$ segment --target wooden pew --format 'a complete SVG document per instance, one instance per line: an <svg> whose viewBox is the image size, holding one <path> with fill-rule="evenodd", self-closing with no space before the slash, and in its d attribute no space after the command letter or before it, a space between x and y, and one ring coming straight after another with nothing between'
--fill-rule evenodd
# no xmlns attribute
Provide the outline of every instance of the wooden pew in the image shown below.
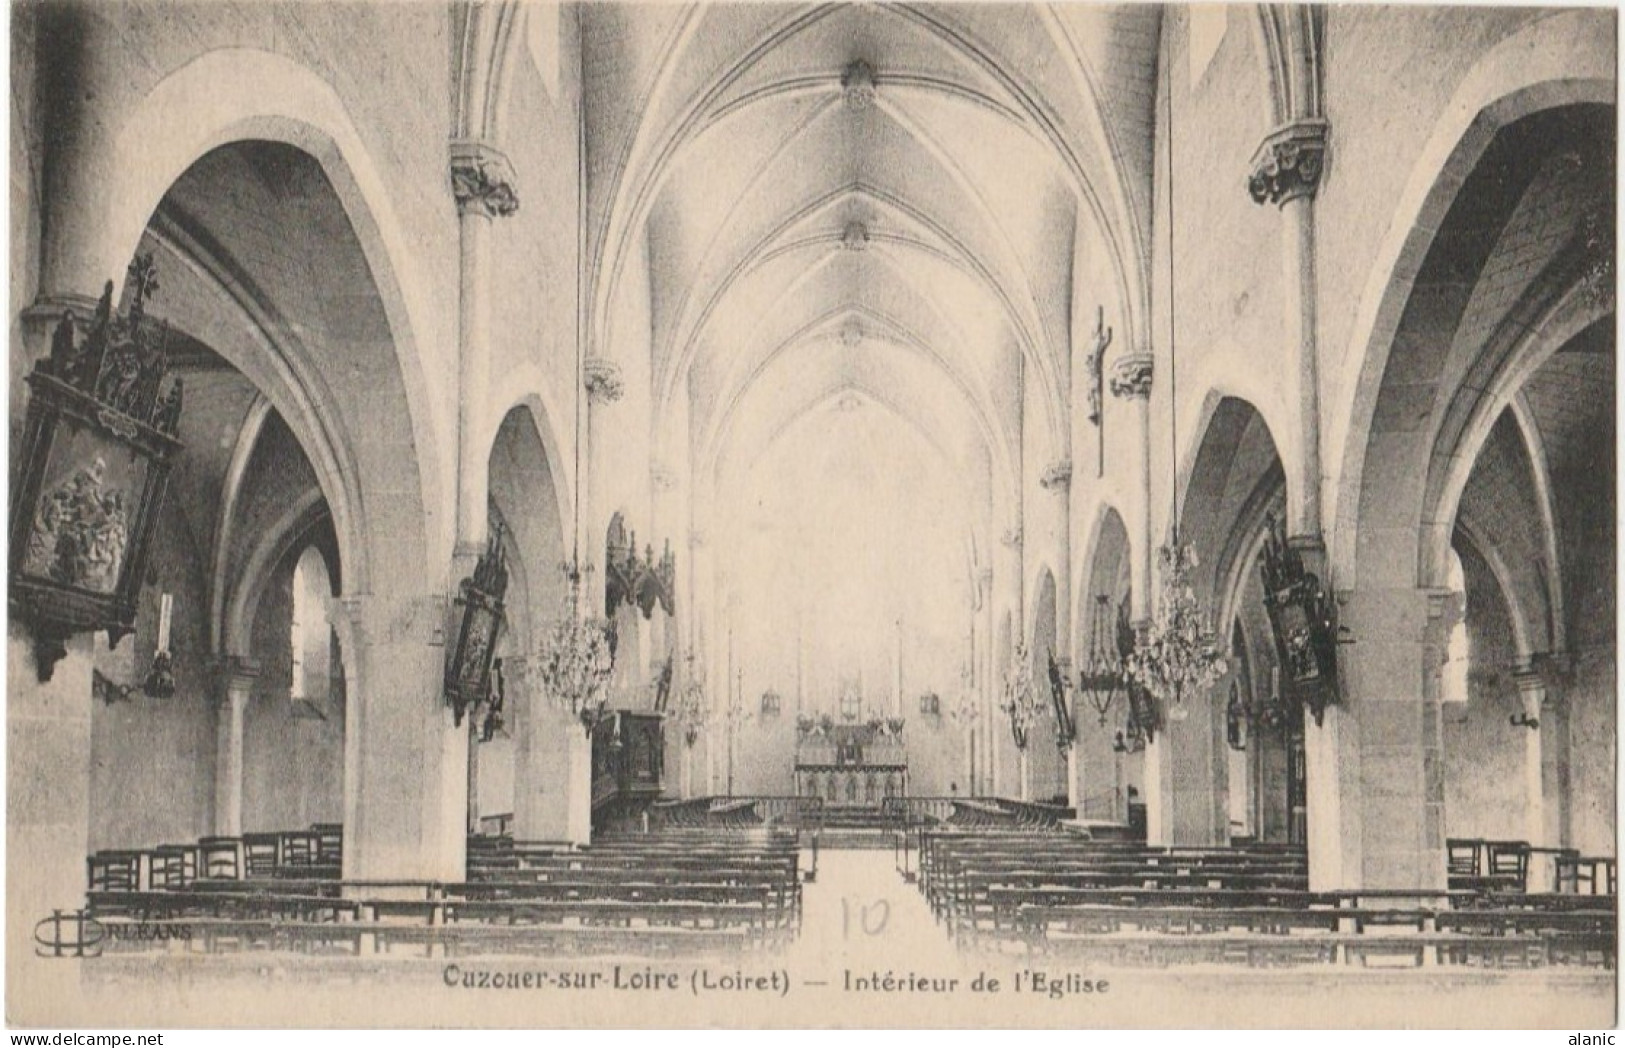
<svg viewBox="0 0 1625 1048"><path fill-rule="evenodd" d="M88 910L99 919L104 916L160 921L192 917L260 918L279 917L295 920L338 920L355 917L360 907L358 901L319 895L291 895L268 892L241 892L176 890L154 891L98 891L87 894Z"/></svg>

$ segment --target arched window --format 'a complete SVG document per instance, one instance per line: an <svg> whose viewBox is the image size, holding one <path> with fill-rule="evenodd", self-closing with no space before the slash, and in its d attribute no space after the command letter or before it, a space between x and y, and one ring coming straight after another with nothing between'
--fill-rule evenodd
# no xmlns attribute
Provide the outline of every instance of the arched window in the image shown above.
<svg viewBox="0 0 1625 1048"><path fill-rule="evenodd" d="M304 549L295 565L292 582L292 609L290 635L292 666L290 699L313 711L328 700L333 646L332 630L328 615L328 606L331 600L331 583L325 560L315 546Z"/></svg>
<svg viewBox="0 0 1625 1048"><path fill-rule="evenodd" d="M1468 699L1469 644L1466 622L1466 602L1465 581L1461 560L1453 548L1449 556L1448 584L1450 592L1449 605L1446 613L1451 623L1446 645L1446 655L1441 678L1441 701L1465 703Z"/></svg>

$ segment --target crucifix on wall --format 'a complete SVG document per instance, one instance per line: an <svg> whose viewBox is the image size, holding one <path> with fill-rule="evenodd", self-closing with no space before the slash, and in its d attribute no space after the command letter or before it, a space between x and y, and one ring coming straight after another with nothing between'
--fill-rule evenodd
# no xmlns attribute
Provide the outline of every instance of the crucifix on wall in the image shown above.
<svg viewBox="0 0 1625 1048"><path fill-rule="evenodd" d="M1097 477L1103 477L1104 465L1103 408L1103 365L1104 353L1112 341L1113 331L1104 325L1104 311L1102 306L1097 308L1097 321L1090 350L1086 360L1089 379L1088 394L1089 401L1088 420L1097 427Z"/></svg>

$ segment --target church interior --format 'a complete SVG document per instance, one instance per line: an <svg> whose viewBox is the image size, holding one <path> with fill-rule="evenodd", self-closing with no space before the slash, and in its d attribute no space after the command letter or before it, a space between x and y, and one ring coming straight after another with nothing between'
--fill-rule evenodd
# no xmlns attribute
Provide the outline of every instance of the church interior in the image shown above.
<svg viewBox="0 0 1625 1048"><path fill-rule="evenodd" d="M417 958L809 956L853 883L884 891L935 950L1108 968L1485 980L1515 998L1550 979L1611 1017L1616 949L1615 11L1604 9L1119 4L347 3L25 0L12 6L7 1014L40 1017L153 965L378 965Z"/></svg>

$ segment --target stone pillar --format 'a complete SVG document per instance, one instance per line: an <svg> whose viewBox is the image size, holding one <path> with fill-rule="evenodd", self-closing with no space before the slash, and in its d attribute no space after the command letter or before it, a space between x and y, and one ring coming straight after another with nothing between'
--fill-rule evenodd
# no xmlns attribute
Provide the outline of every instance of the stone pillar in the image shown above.
<svg viewBox="0 0 1625 1048"><path fill-rule="evenodd" d="M494 218L513 214L518 208L512 167L504 154L484 142L453 141L450 148L451 179L459 217L459 376L458 483L456 516L458 552L475 558L483 549L486 534L489 449L487 445L488 377L492 348L490 342L491 282L491 225Z"/></svg>
<svg viewBox="0 0 1625 1048"><path fill-rule="evenodd" d="M1296 417L1296 467L1289 480L1286 525L1288 535L1318 537L1321 533L1317 331L1314 201L1323 166L1329 124L1321 118L1303 118L1286 124L1267 135L1255 154L1248 182L1249 192L1258 204L1273 203L1280 207L1283 223L1283 335L1290 364L1285 373L1292 391Z"/></svg>
<svg viewBox="0 0 1625 1048"><path fill-rule="evenodd" d="M1320 452L1314 200L1324 165L1329 126L1314 107L1318 90L1300 90L1291 99L1301 115L1268 134L1254 155L1247 185L1256 204L1277 204L1283 220L1283 335L1291 364L1287 370L1296 417L1295 462L1291 463L1285 521L1290 543L1301 552L1307 569L1326 579L1320 501L1321 469ZM1306 724L1305 749L1311 887L1319 891L1364 884L1357 801L1360 784L1360 728L1350 710L1333 705L1325 713L1322 725ZM1298 70L1298 76L1318 76L1317 70ZM1391 863L1383 876L1398 875Z"/></svg>
<svg viewBox="0 0 1625 1048"><path fill-rule="evenodd" d="M228 656L222 675L222 694L217 705L217 736L214 831L219 836L241 836L243 817L244 725L246 709L262 669L257 662L241 656Z"/></svg>
<svg viewBox="0 0 1625 1048"><path fill-rule="evenodd" d="M1140 348L1116 358L1109 384L1112 394L1131 403L1137 430L1136 458L1139 500L1133 516L1138 526L1130 541L1130 557L1133 568L1131 613L1142 634L1144 624L1149 621L1153 604L1153 585L1151 576L1152 520L1151 445L1149 400L1154 378L1154 359L1149 349ZM1166 740L1165 732L1158 732L1143 752L1143 801L1146 806L1148 843L1167 843L1170 837L1161 793L1163 789Z"/></svg>
<svg viewBox="0 0 1625 1048"><path fill-rule="evenodd" d="M1054 655L1064 680L1071 681L1072 653L1070 531L1070 488L1072 465L1070 459L1060 459L1047 466L1040 478L1040 486L1050 497L1042 500L1045 516L1046 540L1051 552L1053 583L1055 588ZM1069 804L1074 804L1078 795L1073 742L1057 748L1058 738L1046 730L1042 741L1048 751L1040 765L1046 771L1038 787L1046 799L1059 788L1065 795ZM1048 652L1035 652L1035 679L1049 702ZM1074 696L1069 690L1067 702L1073 704ZM1072 706L1073 720L1076 724L1076 708Z"/></svg>
<svg viewBox="0 0 1625 1048"><path fill-rule="evenodd" d="M7 671L6 988L8 1018L13 1022L36 1025L59 1020L65 1003L80 998L80 963L36 955L35 926L58 910L72 915L86 904L92 768L93 680L96 653L106 646L87 631L62 639L65 651L40 680L34 634L14 611L8 625ZM23 313L20 342L12 346L12 455L21 452L17 438L26 419L27 387L20 379L34 361L48 352L52 330L65 309L73 309L82 328L96 302L78 294L60 294ZM77 933L70 920L61 934L70 950ZM67 14L53 9L71 5L45 5L41 20ZM99 289L106 276L123 276L122 269L80 286ZM49 943L55 938L51 924L38 929ZM125 653L137 638L125 638ZM57 197L54 183L46 205ZM142 842L107 842L126 846Z"/></svg>
<svg viewBox="0 0 1625 1048"><path fill-rule="evenodd" d="M1525 802L1524 807L1524 837L1533 846L1545 846L1548 842L1545 798L1543 733L1551 727L1545 714L1546 683L1541 673L1530 665L1522 665L1514 669L1513 677L1517 686L1525 720L1535 722L1533 727L1526 723L1523 728L1525 753L1523 773ZM1549 861L1530 862L1531 890L1552 891ZM1536 888L1533 879L1540 879L1540 887Z"/></svg>
<svg viewBox="0 0 1625 1048"><path fill-rule="evenodd" d="M1013 791L1020 793L1026 784L1025 757L1015 746L1008 715L997 707L1003 701L1005 677L1012 672L1015 647L1025 636L1025 618L1023 566L1023 529L1019 519L1001 535L1000 546L996 552L994 613L992 694L994 698L994 721L989 730L989 744L991 761L990 792L993 796L1007 796ZM1008 653L1000 650L999 622L1008 614L1010 624Z"/></svg>
<svg viewBox="0 0 1625 1048"><path fill-rule="evenodd" d="M78 998L78 964L35 956L33 936L36 923L58 910L77 911L85 905L90 806L93 642L87 633L66 640L67 655L57 662L49 682L36 679L32 636L14 617L8 627L7 776L7 997L17 1009L13 1016L42 1014L27 1002L41 1000L68 1001Z"/></svg>
<svg viewBox="0 0 1625 1048"><path fill-rule="evenodd" d="M465 823L469 835L476 835L480 829L481 805L479 790L481 741L477 723L470 710L470 716L465 721L464 727L467 733Z"/></svg>
<svg viewBox="0 0 1625 1048"><path fill-rule="evenodd" d="M105 280L114 280L116 306L130 256L119 252L133 252L140 229L109 228L117 194L132 188L118 183L130 173L114 170L118 124L103 117L111 99L126 97L128 90L116 20L100 17L92 6L50 3L40 8L36 35L40 120L45 128L41 185L50 187L42 196L39 297L58 299L101 290Z"/></svg>
<svg viewBox="0 0 1625 1048"><path fill-rule="evenodd" d="M1059 659L1071 656L1071 624L1070 504L1071 460L1063 459L1051 464L1041 476L1040 484L1052 497L1048 500L1046 525L1049 532L1048 539L1053 558L1053 572L1056 595L1055 618L1055 656Z"/></svg>
<svg viewBox="0 0 1625 1048"><path fill-rule="evenodd" d="M590 842L591 787L590 742L579 718L547 697L533 676L528 660L512 658L504 660L510 705L517 702L518 731L515 743L514 798L514 840L560 842L582 845Z"/></svg>
<svg viewBox="0 0 1625 1048"><path fill-rule="evenodd" d="M1361 886L1361 835L1358 805L1360 785L1360 726L1352 706L1328 705L1319 724L1306 711L1304 729L1305 818L1312 890L1330 890ZM1301 536L1288 539L1308 572L1323 580L1328 577L1325 548L1318 538ZM1347 696L1359 695L1346 678L1341 689ZM1277 690L1285 687L1277 669L1271 682ZM1296 813L1289 808L1285 814L1289 834ZM1283 735L1285 746L1292 747L1291 733Z"/></svg>
<svg viewBox="0 0 1625 1048"><path fill-rule="evenodd" d="M1079 686L1074 692L1073 706L1077 735L1072 748L1071 763L1074 784L1072 798L1079 819L1118 821L1124 817L1117 794L1120 789L1119 759L1112 749L1116 727L1124 721L1127 697L1120 688L1103 720L1082 688L1078 674L1085 672L1093 657L1097 620L1103 617L1107 628L1105 639L1109 653L1115 657L1115 607L1109 597L1103 604L1096 594L1089 594L1080 607L1080 627L1073 664L1074 680Z"/></svg>
<svg viewBox="0 0 1625 1048"><path fill-rule="evenodd" d="M1110 386L1112 394L1131 403L1136 420L1137 436L1136 451L1139 505L1134 508L1138 511L1138 533L1131 537L1131 558L1136 568L1133 580L1133 616L1138 621L1148 620L1152 604L1151 555L1151 448L1149 399L1153 385L1154 361L1149 350L1143 349L1121 356L1114 362Z"/></svg>
<svg viewBox="0 0 1625 1048"><path fill-rule="evenodd" d="M467 741L464 728L456 726L441 693L448 600L443 592L424 596L348 596L340 600L344 613L336 618L345 650L354 652L357 673L347 710L344 878L458 880L464 875Z"/></svg>
<svg viewBox="0 0 1625 1048"><path fill-rule="evenodd" d="M593 563L603 556L606 531L612 514L609 505L611 471L614 467L604 435L609 409L625 395L625 383L619 366L614 360L590 355L583 363L582 379L587 396L587 409L585 417L585 442L587 467L582 476L583 503L587 508L584 525L585 559ZM583 588L588 605L596 615L603 602L607 571L600 570L592 586ZM630 531L636 522L625 521Z"/></svg>
<svg viewBox="0 0 1625 1048"><path fill-rule="evenodd" d="M1067 804L1074 809L1074 818L1083 818L1083 784L1080 780L1082 763L1078 749L1078 739L1064 749L1066 765ZM1074 713L1074 723L1076 724L1076 713Z"/></svg>
<svg viewBox="0 0 1625 1048"><path fill-rule="evenodd" d="M978 713L971 729L976 738L977 786L983 795L992 794L993 770L991 736L995 724L996 706L996 676L994 669L995 620L993 586L995 573L991 567L983 567L976 577L982 599L978 611L980 619L975 648L976 663L973 691L978 707Z"/></svg>
<svg viewBox="0 0 1625 1048"><path fill-rule="evenodd" d="M1149 759L1154 751L1157 761L1147 760L1146 774L1148 828L1155 821L1161 833L1151 843L1185 846L1222 846L1228 844L1228 818L1225 804L1227 764L1220 699L1216 687L1187 697L1163 711L1165 725L1146 752Z"/></svg>
<svg viewBox="0 0 1625 1048"><path fill-rule="evenodd" d="M1540 719L1542 741L1544 814L1547 821L1541 839L1554 847L1572 847L1571 737L1572 727L1568 700L1565 688L1569 673L1549 657L1536 662L1545 682L1545 702Z"/></svg>
<svg viewBox="0 0 1625 1048"><path fill-rule="evenodd" d="M528 791L526 803L527 822L522 836L516 817L516 839L569 843L580 847L591 842L591 737L578 718L564 710L548 705L538 711L536 731L531 740L532 774L527 781Z"/></svg>
<svg viewBox="0 0 1625 1048"><path fill-rule="evenodd" d="M1306 727L1306 758L1309 763L1309 857L1312 888L1370 888L1439 889L1445 886L1442 737L1438 687L1449 625L1444 614L1447 594L1411 589L1355 590L1342 607L1342 617L1356 641L1345 649L1341 666L1348 706L1326 710L1325 725ZM1316 767L1330 756L1333 768Z"/></svg>

